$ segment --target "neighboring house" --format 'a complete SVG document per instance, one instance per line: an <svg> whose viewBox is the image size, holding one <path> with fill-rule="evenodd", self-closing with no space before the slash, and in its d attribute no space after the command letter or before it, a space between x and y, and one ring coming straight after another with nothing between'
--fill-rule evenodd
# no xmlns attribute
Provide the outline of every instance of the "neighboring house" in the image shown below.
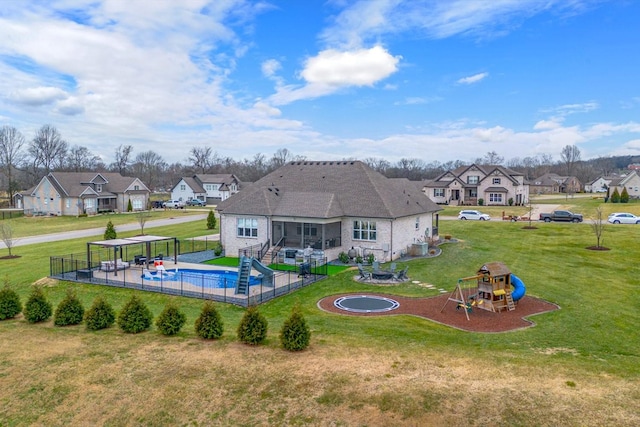
<svg viewBox="0 0 640 427"><path fill-rule="evenodd" d="M640 198L640 177L637 172L634 170L625 176L612 180L609 185L611 195L617 189L621 195L623 189L626 188L628 193L631 198Z"/></svg>
<svg viewBox="0 0 640 427"><path fill-rule="evenodd" d="M508 205L510 200L517 205L525 204L529 197L529 185L525 182L524 174L499 165L483 166L473 164L448 171L432 180L425 180L422 184L422 191L429 199L438 204L461 205L478 205L478 200L482 199L484 205Z"/></svg>
<svg viewBox="0 0 640 427"><path fill-rule="evenodd" d="M423 196L415 184L405 179L388 179L360 161L294 161L286 164L245 188L236 195L219 203L217 209L220 215L220 238L227 254L234 254L241 250L257 244L301 249L310 247L323 252L328 259L336 259L340 253L353 249L361 254L373 253L380 262L396 259L416 245L438 238L438 211L442 209Z"/></svg>
<svg viewBox="0 0 640 427"><path fill-rule="evenodd" d="M574 176L561 176L554 173L547 173L530 181L530 193L535 194L571 193L576 193L581 191L582 185L580 181Z"/></svg>
<svg viewBox="0 0 640 427"><path fill-rule="evenodd" d="M75 172L52 172L42 178L38 184L32 188L15 196L16 206L22 208L26 215L66 215L93 214L106 211L126 212L130 200L133 210L147 210L150 190L139 178L125 177L117 173Z"/></svg>
<svg viewBox="0 0 640 427"><path fill-rule="evenodd" d="M186 201L193 199L198 199L204 201L208 204L215 204L228 198L239 191L241 184L238 178L232 174L197 174L191 177L184 177L171 189L171 199Z"/></svg>
<svg viewBox="0 0 640 427"><path fill-rule="evenodd" d="M608 188L609 188L610 184L617 177L603 177L601 176L590 182L585 184L584 188L585 192L596 193L606 193Z"/></svg>

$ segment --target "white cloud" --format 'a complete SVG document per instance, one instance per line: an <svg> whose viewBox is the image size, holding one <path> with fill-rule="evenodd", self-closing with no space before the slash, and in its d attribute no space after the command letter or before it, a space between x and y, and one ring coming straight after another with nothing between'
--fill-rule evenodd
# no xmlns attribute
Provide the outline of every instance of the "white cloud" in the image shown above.
<svg viewBox="0 0 640 427"><path fill-rule="evenodd" d="M307 83L303 86L286 85L277 87L277 93L270 97L270 101L275 105L287 104L297 100L316 98L334 93L344 88L350 87L371 86L396 72L398 68L399 56L393 56L381 46L375 46L369 49L360 49L348 51L340 51L331 49L320 52L317 56L309 58L305 61L304 68L299 74L301 78Z"/></svg>
<svg viewBox="0 0 640 427"><path fill-rule="evenodd" d="M83 113L85 109L81 102L79 98L75 97L71 97L69 98L58 102L55 109L58 113L71 116Z"/></svg>
<svg viewBox="0 0 640 427"><path fill-rule="evenodd" d="M534 125L534 129L537 130L547 130L556 129L560 127L561 126L561 122L556 120L541 120Z"/></svg>
<svg viewBox="0 0 640 427"><path fill-rule="evenodd" d="M265 61L261 64L261 68L262 72L265 77L270 78L274 76L281 68L281 66L280 62L274 59L270 59Z"/></svg>
<svg viewBox="0 0 640 427"><path fill-rule="evenodd" d="M54 103L55 101L65 99L69 96L64 90L54 87L47 87L39 86L41 87L30 88L26 88L15 91L10 94L9 98L15 102L30 106L40 106Z"/></svg>
<svg viewBox="0 0 640 427"><path fill-rule="evenodd" d="M479 73L474 75L462 78L461 78L456 82L459 84L471 84L476 83L488 77L489 73L485 72L481 73Z"/></svg>

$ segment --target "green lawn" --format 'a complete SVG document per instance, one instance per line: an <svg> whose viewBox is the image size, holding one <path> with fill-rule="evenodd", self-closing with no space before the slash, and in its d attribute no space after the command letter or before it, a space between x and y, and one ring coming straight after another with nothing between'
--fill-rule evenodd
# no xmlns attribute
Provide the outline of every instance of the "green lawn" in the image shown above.
<svg viewBox="0 0 640 427"><path fill-rule="evenodd" d="M207 360L219 353L229 355L209 362L217 378L212 380L227 403L214 403L196 392L199 379L210 371L180 372L182 386L163 375L178 361L171 357L155 371L140 363L125 376L108 379L122 389L139 390L142 384L163 390L164 396L155 406L161 412L132 418L137 409L135 402L108 411L107 424L208 424L225 418L238 425L273 423L302 425L307 416L310 424L367 425L385 424L416 425L428 414L435 424L453 425L468 419L471 425L634 425L638 420L634 407L640 398L637 382L640 378L640 296L636 263L640 256L640 226L606 226L602 242L610 251L586 250L597 243L590 224L535 223L537 230L523 230L525 223L441 221L440 234L450 234L460 242L444 244L439 257L408 261L410 278L452 291L459 278L473 275L484 262L502 261L527 285L527 294L558 304L562 309L533 317L536 327L502 334L471 334L411 316L349 317L325 313L316 306L321 297L346 292L376 292L419 297L437 295L434 291L410 283L389 287L377 287L353 281L354 271L333 272L327 279L265 304L259 308L269 321L269 339L261 348L238 347L234 331L244 310L230 305L217 304L226 325L221 343L208 345L197 339L191 327L203 302L199 300L138 292L156 317L168 300L176 301L188 317L187 325L176 338L165 338L152 331L136 336L125 336L115 328L96 334L78 328L57 328L49 324L30 325L21 319L0 322L0 336L45 348L58 342L78 342L84 356L68 366L70 354L41 360L54 374L24 374L19 381L12 370L24 363L7 345L0 349L0 374L14 394L0 394L6 409L0 409L0 425L44 424L51 419L41 413L40 405L76 421L72 402L54 399L56 387L71 387L65 368L106 365L115 367L109 348L116 348L117 356L129 360L124 351L155 359L163 357L160 349L188 358L190 346L195 360ZM11 284L24 299L32 283L48 274L48 256L84 251L85 240L78 240L14 248L20 258L0 261L1 280ZM298 304L312 330L312 348L301 354L288 354L279 349L277 333L294 304ZM87 308L95 296L102 295L118 310L133 291L61 282L46 289L47 297L56 305L64 296L67 288L74 288ZM183 238L207 233L204 221L163 228L159 233ZM192 408L184 408L187 417L165 418L175 405L188 401L213 418L202 420ZM477 382L485 372L506 378L488 388L498 394L483 393ZM468 368L470 363L479 367L442 385L430 376L435 372L444 378ZM582 198L571 206L578 212L597 208L597 201ZM487 423L475 418L480 407L492 407ZM40 404L23 402L35 386ZM373 405L378 421L365 418L367 405ZM511 409L495 407L498 398L513 402ZM234 413L233 404L247 409L245 414ZM632 204L616 210L634 211L639 205ZM566 411L565 405L581 406L578 412ZM288 387L288 377L296 378L297 387ZM350 415L358 414L361 423L349 422ZM245 368L244 362L260 367L257 371ZM103 393L115 402L115 396L106 389ZM304 371L319 371L308 378ZM400 386L404 393L390 393ZM313 408L313 415L303 408Z"/></svg>

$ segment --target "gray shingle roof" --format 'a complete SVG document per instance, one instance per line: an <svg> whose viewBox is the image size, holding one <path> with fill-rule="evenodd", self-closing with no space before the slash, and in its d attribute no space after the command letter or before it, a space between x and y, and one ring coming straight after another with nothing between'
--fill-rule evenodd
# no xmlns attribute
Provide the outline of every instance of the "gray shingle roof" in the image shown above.
<svg viewBox="0 0 640 427"><path fill-rule="evenodd" d="M123 193L137 179L132 177L124 177L118 173L109 173L105 172L101 173L91 172L51 172L49 175L50 180L60 193L73 197L78 197L90 187L90 182L100 183L104 183L103 188L103 192L108 193Z"/></svg>
<svg viewBox="0 0 640 427"><path fill-rule="evenodd" d="M343 217L396 218L442 210L427 198L416 185L405 179L389 179L359 161L297 161L288 163L252 184L236 195L218 204L217 209L226 214L234 214L328 218Z"/></svg>

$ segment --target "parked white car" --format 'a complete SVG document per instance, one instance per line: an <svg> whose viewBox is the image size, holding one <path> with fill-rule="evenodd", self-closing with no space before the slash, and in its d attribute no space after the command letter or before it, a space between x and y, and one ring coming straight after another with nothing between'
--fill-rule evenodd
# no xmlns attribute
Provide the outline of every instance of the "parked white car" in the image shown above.
<svg viewBox="0 0 640 427"><path fill-rule="evenodd" d="M614 224L640 224L640 217L630 213L611 213L608 218L608 222Z"/></svg>
<svg viewBox="0 0 640 427"><path fill-rule="evenodd" d="M166 202L165 201L164 207L168 209L184 209L185 207L185 202L180 200L170 200Z"/></svg>
<svg viewBox="0 0 640 427"><path fill-rule="evenodd" d="M489 215L488 214L484 214L477 210L463 210L459 212L458 219L463 220L489 220L491 219Z"/></svg>

